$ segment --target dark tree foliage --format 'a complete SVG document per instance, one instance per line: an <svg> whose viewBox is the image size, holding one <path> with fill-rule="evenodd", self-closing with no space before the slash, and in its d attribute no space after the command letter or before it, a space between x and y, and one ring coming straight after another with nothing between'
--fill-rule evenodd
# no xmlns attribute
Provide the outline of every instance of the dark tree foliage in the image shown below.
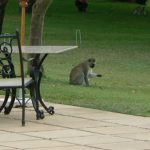
<svg viewBox="0 0 150 150"><path fill-rule="evenodd" d="M27 5L26 11L27 13L31 13L32 11L32 7L36 0L30 0L26 1L28 2L28 7Z"/></svg>
<svg viewBox="0 0 150 150"><path fill-rule="evenodd" d="M147 0L136 0L136 3L143 5L145 5Z"/></svg>
<svg viewBox="0 0 150 150"><path fill-rule="evenodd" d="M147 0L119 0L117 1L126 2L137 3L143 5L145 5Z"/></svg>
<svg viewBox="0 0 150 150"><path fill-rule="evenodd" d="M87 10L88 5L88 1L86 0L75 0L75 4L78 9L79 12L86 12Z"/></svg>
<svg viewBox="0 0 150 150"><path fill-rule="evenodd" d="M146 4L148 0L117 0L123 2L127 2L136 3L140 5L138 6L133 10L133 14L136 15L146 15Z"/></svg>
<svg viewBox="0 0 150 150"><path fill-rule="evenodd" d="M3 23L4 18L5 10L8 0L0 0L0 35L2 33L2 29Z"/></svg>

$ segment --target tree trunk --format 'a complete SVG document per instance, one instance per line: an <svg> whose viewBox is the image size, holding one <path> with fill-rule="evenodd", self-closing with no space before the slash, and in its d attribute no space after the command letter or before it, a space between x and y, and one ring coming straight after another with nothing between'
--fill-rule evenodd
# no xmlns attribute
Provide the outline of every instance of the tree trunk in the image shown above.
<svg viewBox="0 0 150 150"><path fill-rule="evenodd" d="M30 45L42 45L42 44L43 28L45 15L48 8L52 2L52 0L36 0L35 4L33 5L32 16L31 31L30 41Z"/></svg>
<svg viewBox="0 0 150 150"><path fill-rule="evenodd" d="M8 0L0 0L0 35L2 33L2 29L4 17L6 4L7 4Z"/></svg>
<svg viewBox="0 0 150 150"><path fill-rule="evenodd" d="M31 30L30 41L30 45L34 46L38 46L42 45L43 30L44 22L45 15L48 8L52 2L54 0L36 0L36 1L33 6L32 11L32 15ZM30 58L35 58L35 62L37 63L39 61L40 57L40 55L39 54L29 55ZM30 65L28 68L28 72L30 69ZM32 66L34 63L33 61L33 63Z"/></svg>

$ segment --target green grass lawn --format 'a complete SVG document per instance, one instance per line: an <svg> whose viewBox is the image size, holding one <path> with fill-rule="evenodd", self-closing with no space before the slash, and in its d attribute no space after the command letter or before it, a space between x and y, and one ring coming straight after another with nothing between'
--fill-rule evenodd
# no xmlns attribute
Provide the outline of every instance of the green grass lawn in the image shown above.
<svg viewBox="0 0 150 150"><path fill-rule="evenodd" d="M88 13L79 13L74 6L74 0L67 0L63 1L59 0L54 0L52 5L48 11L45 20L43 43L46 45L75 45L75 33L76 29L80 29L82 36L82 43L80 44L78 49L61 54L54 55L49 55L44 64L46 77L43 78L42 83L42 94L45 100L57 103L67 104L93 108L129 114L146 116L150 116L150 20L150 11L148 7L146 16L138 16L132 15L132 11L136 6L136 4L106 1L94 0L89 1ZM91 79L91 87L72 86L68 84L68 78L71 67L90 57L95 57L97 61L97 65L94 71L102 74L103 78ZM13 32L16 28L20 27L20 16L17 2L10 1L7 8L3 31L6 32ZM29 41L31 16L27 14L26 23L26 45Z"/></svg>

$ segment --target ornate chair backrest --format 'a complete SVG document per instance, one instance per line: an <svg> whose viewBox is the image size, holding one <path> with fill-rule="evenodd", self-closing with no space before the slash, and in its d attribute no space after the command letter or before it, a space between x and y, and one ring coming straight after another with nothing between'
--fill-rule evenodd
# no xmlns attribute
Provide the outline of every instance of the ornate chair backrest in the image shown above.
<svg viewBox="0 0 150 150"><path fill-rule="evenodd" d="M24 71L23 58L21 48L19 32L18 33L17 29L15 34L6 34L0 35L0 65L1 69L0 67L0 73L3 78L11 78L16 77L14 63L13 65L12 55L14 52L19 54L19 57L20 75L22 79L22 85L24 88ZM17 46L14 48L15 43Z"/></svg>
<svg viewBox="0 0 150 150"><path fill-rule="evenodd" d="M13 39L17 38L16 37L15 35L5 34L1 35L0 36L0 73L1 77L6 78L10 78L15 77L15 72L14 65L12 61L12 51L13 53L12 45Z"/></svg>

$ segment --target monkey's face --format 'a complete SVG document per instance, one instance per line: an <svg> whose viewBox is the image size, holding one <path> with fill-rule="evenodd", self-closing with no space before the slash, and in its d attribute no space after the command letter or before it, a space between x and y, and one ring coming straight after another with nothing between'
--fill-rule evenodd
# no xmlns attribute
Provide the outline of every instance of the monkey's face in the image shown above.
<svg viewBox="0 0 150 150"><path fill-rule="evenodd" d="M91 59L88 59L89 66L90 68L94 68L96 63L96 60L93 58L89 58Z"/></svg>

